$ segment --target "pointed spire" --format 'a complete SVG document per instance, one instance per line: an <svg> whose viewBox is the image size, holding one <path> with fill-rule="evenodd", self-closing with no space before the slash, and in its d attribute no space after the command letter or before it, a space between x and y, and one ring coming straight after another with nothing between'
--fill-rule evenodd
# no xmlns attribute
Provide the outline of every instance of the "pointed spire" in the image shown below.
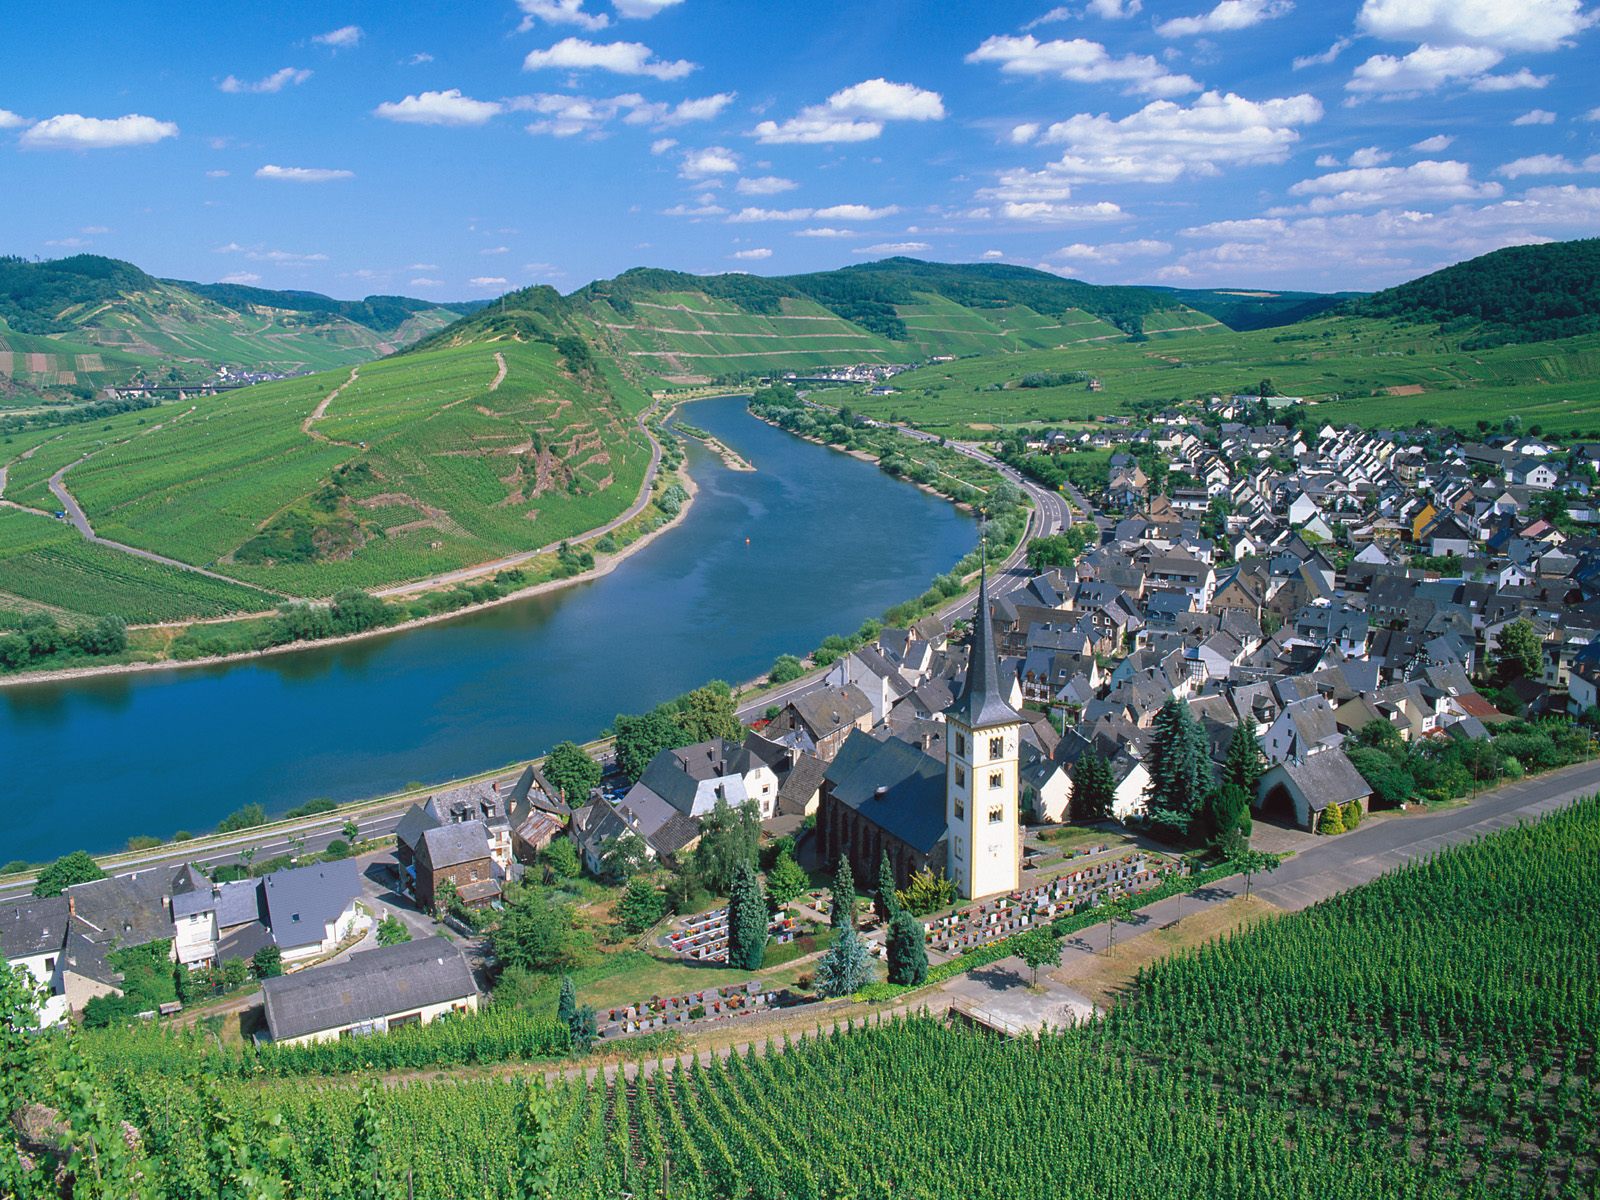
<svg viewBox="0 0 1600 1200"><path fill-rule="evenodd" d="M961 693L947 712L972 728L1019 722L1020 718L1010 705L1001 682L999 666L991 643L992 616L987 586L986 552L980 568L980 585L972 622L972 634L968 670Z"/></svg>

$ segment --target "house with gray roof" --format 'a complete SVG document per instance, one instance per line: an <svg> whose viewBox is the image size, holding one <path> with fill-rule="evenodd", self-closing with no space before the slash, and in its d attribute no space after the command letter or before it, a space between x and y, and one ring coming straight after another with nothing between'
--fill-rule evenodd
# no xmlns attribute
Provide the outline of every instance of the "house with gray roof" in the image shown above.
<svg viewBox="0 0 1600 1200"><path fill-rule="evenodd" d="M927 866L937 874L943 872L947 826L945 807L946 764L918 747L895 736L880 741L863 732L851 733L824 774L817 827L823 861L832 862L847 855L858 879L876 880L882 854L888 854L898 887L903 886L913 874Z"/></svg>
<svg viewBox="0 0 1600 1200"><path fill-rule="evenodd" d="M427 1024L444 1015L476 1012L479 1002L479 990L461 949L440 936L357 953L342 963L262 981L263 1001L268 1033L275 1043L290 1045L336 1040L341 1037L380 1034L412 1024Z"/></svg>
<svg viewBox="0 0 1600 1200"><path fill-rule="evenodd" d="M1255 807L1264 816L1279 815L1306 830L1316 830L1329 806L1359 802L1364 814L1368 809L1372 790L1341 748L1332 747L1269 767L1260 780Z"/></svg>
<svg viewBox="0 0 1600 1200"><path fill-rule="evenodd" d="M424 831L418 842L414 867L416 900L425 911L436 911L441 907L447 881L468 909L486 907L502 895L503 870L490 853L488 832L482 821L471 820L440 825Z"/></svg>
<svg viewBox="0 0 1600 1200"><path fill-rule="evenodd" d="M341 939L369 920L356 907L362 891L356 862L347 859L281 870L266 876L260 881L268 925L286 963L301 961L332 951Z"/></svg>

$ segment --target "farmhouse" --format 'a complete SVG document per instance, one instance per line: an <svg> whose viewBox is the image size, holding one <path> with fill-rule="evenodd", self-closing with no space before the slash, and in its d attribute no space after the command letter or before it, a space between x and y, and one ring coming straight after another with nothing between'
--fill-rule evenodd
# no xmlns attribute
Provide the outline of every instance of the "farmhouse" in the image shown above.
<svg viewBox="0 0 1600 1200"><path fill-rule="evenodd" d="M337 1040L341 1037L380 1033L412 1024L427 1024L445 1014L477 1011L479 991L461 949L440 936L355 954L345 963L265 980L262 985L267 1029L273 1042L289 1045Z"/></svg>

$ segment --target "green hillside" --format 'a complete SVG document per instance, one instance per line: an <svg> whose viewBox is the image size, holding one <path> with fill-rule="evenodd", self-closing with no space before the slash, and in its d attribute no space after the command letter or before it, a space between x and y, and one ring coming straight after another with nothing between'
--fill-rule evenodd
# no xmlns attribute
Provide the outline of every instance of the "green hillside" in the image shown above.
<svg viewBox="0 0 1600 1200"><path fill-rule="evenodd" d="M1283 326L1309 319L1356 297L1354 293L1323 294L1319 293L1213 289L1207 290L1163 288L1157 290L1169 295L1174 300L1208 315L1233 329L1242 331Z"/></svg>
<svg viewBox="0 0 1600 1200"><path fill-rule="evenodd" d="M1600 238L1574 241L1510 247L1461 263L1346 305L1345 311L1357 315L1394 319L1412 324L1438 324L1442 332L1459 334L1466 350L1564 338L1600 331Z"/></svg>

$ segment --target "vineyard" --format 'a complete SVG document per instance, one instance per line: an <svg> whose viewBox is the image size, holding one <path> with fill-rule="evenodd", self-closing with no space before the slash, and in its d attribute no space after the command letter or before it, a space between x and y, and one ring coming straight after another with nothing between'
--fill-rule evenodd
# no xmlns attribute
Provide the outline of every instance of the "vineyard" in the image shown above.
<svg viewBox="0 0 1600 1200"><path fill-rule="evenodd" d="M711 1066L649 1059L610 1082L577 1080L534 1090L518 1079L412 1081L398 1087L350 1080L363 1046L329 1048L323 1081L239 1080L242 1071L200 1051L182 1061L154 1034L126 1034L126 1053L102 1042L87 1057L123 1115L143 1132L152 1196L215 1195L216 1179L258 1173L287 1181L290 1196L881 1197L1155 1196L1343 1198L1594 1195L1600 1146L1600 1089L1596 1074L1600 984L1600 797L1537 823L1509 830L1142 972L1133 998L1103 1021L1034 1039L1005 1040L915 1017L769 1044ZM391 1070L409 1057L372 1042L364 1061ZM457 1048L436 1061L484 1061Z"/></svg>

